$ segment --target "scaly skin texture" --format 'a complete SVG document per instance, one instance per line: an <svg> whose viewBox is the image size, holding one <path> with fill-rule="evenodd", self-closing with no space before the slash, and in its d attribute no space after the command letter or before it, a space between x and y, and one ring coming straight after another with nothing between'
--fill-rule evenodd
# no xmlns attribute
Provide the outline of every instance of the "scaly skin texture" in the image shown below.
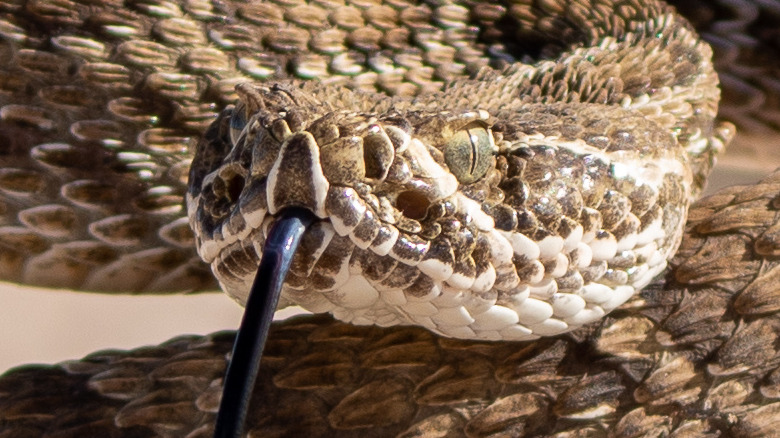
<svg viewBox="0 0 780 438"><path fill-rule="evenodd" d="M526 343L467 342L438 337L425 330L411 327L384 328L351 326L323 316L298 317L273 326L249 414L248 436L421 437L551 436L560 437L716 437L776 437L780 413L780 358L778 351L780 248L777 225L780 220L780 173L775 173L754 186L733 187L698 202L691 212L685 239L669 273L601 322L562 337ZM218 333L205 337L179 337L161 345L128 352L106 351L51 367L22 367L0 378L0 437L162 436L209 437L212 431L222 378L233 339L232 333Z"/></svg>
<svg viewBox="0 0 780 438"><path fill-rule="evenodd" d="M202 258L208 262L226 292L242 301L251 283L264 216L286 205L303 205L335 225L324 224L300 256L313 258L293 273L282 299L316 312L330 311L341 320L363 324L417 324L455 338L528 340L569 331L597 319L618 306L660 272L678 244L690 196L696 196L717 154L734 131L714 122L719 94L709 48L663 3L630 1L614 3L597 1L556 5L471 4L346 6L203 3L110 5L101 10L74 3L61 12L37 2L20 5L6 23L10 60L2 117L11 149L21 148L4 164L8 251L0 276L14 281L87 290L151 291L196 290L207 286L209 277L191 251L193 240L181 215L181 172L189 165L194 141L221 106L235 97L234 85L251 80L270 82L289 76L389 94L396 99L356 93L345 107L330 93L316 93L312 111L285 103L263 117L260 124L275 124L282 161L273 162L275 147L262 139L254 152L231 151L224 168L202 167L202 144L193 159L188 208ZM445 127L456 131L478 122L487 129L496 158L475 182L455 181L453 165L427 151L437 148L447 157ZM351 138L373 134L369 116L413 139L394 141L388 162L378 165L378 174L335 174L345 159L327 151L347 149ZM317 154L311 173L302 168L273 177L273 170L300 162L307 149ZM347 159L373 161L378 153L366 137ZM370 238L353 236L348 223L356 216ZM367 121L330 120L339 111L355 112ZM317 202L303 201L301 182L315 187ZM281 124L292 125L294 143L283 137ZM423 212L411 215L402 200ZM419 99L410 103L400 99L416 93ZM330 135L335 122L342 137ZM460 116L461 126L444 119ZM243 197L233 199L244 181Z"/></svg>
<svg viewBox="0 0 780 438"><path fill-rule="evenodd" d="M222 114L199 144L192 165L187 205L199 252L229 295L244 303L254 277L266 231L282 207L304 207L320 218L305 235L281 297L282 303L297 304L315 313L331 312L338 320L365 325L417 324L444 336L480 340L531 340L570 331L603 317L662 272L679 243L690 199L695 198L716 154L730 139L734 126L714 123L719 92L708 49L691 31L685 21L652 4L605 15L573 4L553 17L571 25L570 34L581 36L547 60L531 65L517 62L501 73L485 69L475 78L452 81L441 92L421 94L414 99L348 91L328 84L282 83L239 87L240 103ZM537 38L553 41L559 34L539 28ZM433 15L456 11L454 6L440 6ZM526 17L516 12L501 19L509 21Z"/></svg>
<svg viewBox="0 0 780 438"><path fill-rule="evenodd" d="M660 16L664 6L626 3L616 11L608 1L580 5L568 11L582 22L555 19L560 13L555 5L478 5L471 17L460 7L409 7L394 3L362 12L358 7L339 6L329 15L324 5L297 6L272 3L192 2L139 3L118 1L101 3L66 1L55 3L19 0L0 2L0 110L0 138L6 152L0 158L0 201L2 218L0 278L10 281L94 291L145 292L216 290L211 274L193 251L194 241L184 216L183 201L188 169L197 140L224 106L236 101L235 84L289 77L316 77L334 83L403 96L435 91L456 78L476 74L483 66L502 67L517 59L555 58L570 44L596 36L575 30L591 21L605 27L595 34L624 34L624 21L603 19L616 13L622 17ZM639 90L655 81L665 85L668 76L659 65L651 74L640 72L626 88ZM323 14L337 26L332 29L322 25ZM703 157L705 174L709 156Z"/></svg>
<svg viewBox="0 0 780 438"><path fill-rule="evenodd" d="M772 436L776 420L776 284L778 176L750 188L729 191L705 201L678 256L680 266L665 279L667 285L651 288L602 323L562 339L526 344L481 344L445 340L415 329L355 328L317 318L280 325L270 344L281 346L265 366L289 370L266 375L263 387L271 394L250 425L265 435L294 426L313 435L366 436L363 425L386 437L408 430L411 436L507 435L563 433L605 435L604 425L616 425L612 435L643 436L673 429L680 435ZM233 100L231 79L246 80L245 71L265 71L241 55L260 57L274 70L301 65L286 55L283 38L300 34L275 35L233 48L205 44L206 28L229 27L231 40L264 20L248 21L249 11L233 15L234 3L219 4L237 23L202 20L190 36L181 20L208 18L201 3L188 2L185 15L175 4L81 4L38 2L3 2L0 7L0 62L2 163L2 276L9 280L96 290L120 288L125 291L214 288L210 273L195 257L185 223L180 219L187 149L222 106ZM216 335L204 341L175 342L159 349L138 350L122 361L124 372L106 370L116 353L79 364L15 371L1 380L0 434L39 436L47 429L60 435L184 435L203 424L207 434L212 412L230 339ZM771 39L772 3L764 2L764 14L718 26L718 15L729 7L697 11L693 20L715 46L716 66L723 67L727 114L740 124L773 128L776 121L776 49ZM425 88L433 68L419 69L421 57L401 57L412 73L398 72L399 88ZM191 378L182 366L171 368L174 358L190 359ZM342 56L338 65L347 74L353 58ZM258 55L257 44L280 56L267 58ZM589 410L592 423L568 418ZM502 28L497 26L485 38L503 38ZM323 391L318 398L307 397L301 388ZM89 40L56 39L70 32ZM353 34L349 44L362 41L365 32ZM210 389L196 400L190 390ZM29 147L50 143L30 155ZM157 364L170 365L147 375ZM44 115L30 106L44 106Z"/></svg>

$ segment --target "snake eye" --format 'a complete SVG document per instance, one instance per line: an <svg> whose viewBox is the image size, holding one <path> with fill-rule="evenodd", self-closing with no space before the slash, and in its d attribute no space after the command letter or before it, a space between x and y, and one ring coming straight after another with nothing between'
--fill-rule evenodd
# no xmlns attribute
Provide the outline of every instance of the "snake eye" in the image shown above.
<svg viewBox="0 0 780 438"><path fill-rule="evenodd" d="M493 158L494 148L491 135L485 126L475 121L454 134L448 141L444 152L445 162L450 170L461 184L473 183L483 177L491 166Z"/></svg>
<svg viewBox="0 0 780 438"><path fill-rule="evenodd" d="M237 142L243 130L246 125L246 120L245 109L242 105L238 105L233 112L230 121L230 128L229 132L232 145L236 145Z"/></svg>

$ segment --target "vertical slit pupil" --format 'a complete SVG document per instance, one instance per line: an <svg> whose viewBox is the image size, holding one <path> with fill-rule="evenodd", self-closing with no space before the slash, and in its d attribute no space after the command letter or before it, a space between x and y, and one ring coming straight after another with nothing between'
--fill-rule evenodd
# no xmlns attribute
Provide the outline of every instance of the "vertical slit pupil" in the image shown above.
<svg viewBox="0 0 780 438"><path fill-rule="evenodd" d="M466 130L471 146L471 165L469 173L472 175L474 174L477 163L478 157L478 148L476 142L476 135L472 134L471 130Z"/></svg>

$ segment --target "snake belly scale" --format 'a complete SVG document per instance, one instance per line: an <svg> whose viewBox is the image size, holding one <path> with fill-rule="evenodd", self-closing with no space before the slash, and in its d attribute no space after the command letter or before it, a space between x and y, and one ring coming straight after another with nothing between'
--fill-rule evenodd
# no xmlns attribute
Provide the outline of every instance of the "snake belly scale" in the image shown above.
<svg viewBox="0 0 780 438"><path fill-rule="evenodd" d="M533 64L513 63L500 72L485 68L473 78L446 83L442 90L407 98L345 89L342 85L285 83L238 86L240 104L225 111L199 145L191 168L188 211L200 256L210 264L223 289L240 302L245 301L269 224L280 209L293 206L308 208L321 219L307 233L282 296L282 305L296 304L316 313L327 312L348 323L381 325L416 324L449 337L488 340L530 340L571 331L606 315L661 273L680 242L689 202L698 192L714 156L729 141L733 128L714 123L719 93L710 52L684 22L659 6L645 5L645 9L627 9L624 27L609 29L605 16L575 4L555 17L583 37L556 56ZM449 4L431 11L434 17L459 14L464 22L481 11ZM369 66L379 61L368 56Z"/></svg>

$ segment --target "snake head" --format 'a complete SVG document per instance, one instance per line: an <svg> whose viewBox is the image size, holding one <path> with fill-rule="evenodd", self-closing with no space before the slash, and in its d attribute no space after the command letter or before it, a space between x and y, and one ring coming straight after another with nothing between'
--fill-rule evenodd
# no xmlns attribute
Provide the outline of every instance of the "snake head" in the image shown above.
<svg viewBox="0 0 780 438"><path fill-rule="evenodd" d="M243 303L252 283L269 226L280 211L290 206L308 209L320 219L305 234L287 278L280 304L297 304L314 312L331 312L339 319L361 324L417 324L448 336L479 339L531 339L570 330L594 320L626 300L665 266L666 257L677 243L687 205L683 199L684 184L675 184L674 170L667 171L643 159L655 155L668 158L677 153L673 139L645 126L649 138L640 138L619 127L641 123L641 115L610 115L604 109L574 110L554 106L530 107L495 116L476 108L434 110L428 102L373 99L335 87L289 84L239 87L240 103L222 113L201 142L191 167L188 212L201 257L210 264L226 293ZM627 169L637 163L636 175Z"/></svg>

